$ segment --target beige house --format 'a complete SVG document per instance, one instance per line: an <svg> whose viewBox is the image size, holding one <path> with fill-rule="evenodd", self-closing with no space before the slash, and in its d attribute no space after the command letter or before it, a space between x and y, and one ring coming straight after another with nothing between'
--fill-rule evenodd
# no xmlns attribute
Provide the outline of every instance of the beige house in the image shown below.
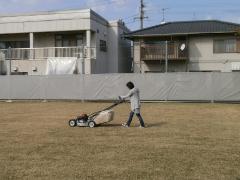
<svg viewBox="0 0 240 180"><path fill-rule="evenodd" d="M131 64L130 41L123 38L122 35L129 32L129 31L121 20L109 22L99 15L90 9L86 9L82 10L74 10L47 12L42 12L31 14L27 14L0 16L0 74L16 74L43 75L46 71L46 63L48 58L77 58L78 63L77 64L78 67L76 73L83 74L114 73L119 73L130 72Z"/></svg>
<svg viewBox="0 0 240 180"><path fill-rule="evenodd" d="M195 21L173 22L166 23L140 30L132 32L126 35L126 37L132 40L134 45L134 72L140 72L144 73L151 72L210 72L214 71L225 72L240 71L240 24L233 23L214 20L206 20L204 21Z"/></svg>

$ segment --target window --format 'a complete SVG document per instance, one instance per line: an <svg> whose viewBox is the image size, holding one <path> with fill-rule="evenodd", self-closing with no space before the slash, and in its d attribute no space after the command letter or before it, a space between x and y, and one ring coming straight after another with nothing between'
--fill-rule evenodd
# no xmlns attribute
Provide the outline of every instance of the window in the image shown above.
<svg viewBox="0 0 240 180"><path fill-rule="evenodd" d="M229 52L236 52L236 39L229 39L231 40L226 40L226 51Z"/></svg>
<svg viewBox="0 0 240 180"><path fill-rule="evenodd" d="M30 46L30 45L29 41L1 41L0 44L0 49L7 49L11 47L12 48L29 48Z"/></svg>
<svg viewBox="0 0 240 180"><path fill-rule="evenodd" d="M237 40L235 39L220 39L218 40L214 40L213 51L215 53L236 53L237 51Z"/></svg>
<svg viewBox="0 0 240 180"><path fill-rule="evenodd" d="M63 43L62 44L62 39L63 39L61 35L56 35L55 38L55 46L58 47L62 47Z"/></svg>
<svg viewBox="0 0 240 180"><path fill-rule="evenodd" d="M55 46L58 47L69 47L82 46L84 44L83 39L83 34L59 34L61 35L56 35L55 38Z"/></svg>
<svg viewBox="0 0 240 180"><path fill-rule="evenodd" d="M80 34L76 35L77 42L77 46L83 46L84 43L83 38L83 34Z"/></svg>
<svg viewBox="0 0 240 180"><path fill-rule="evenodd" d="M107 50L107 45L106 41L102 40L100 40L100 51L102 51L106 52Z"/></svg>
<svg viewBox="0 0 240 180"><path fill-rule="evenodd" d="M0 49L6 49L6 47L5 42L0 42Z"/></svg>

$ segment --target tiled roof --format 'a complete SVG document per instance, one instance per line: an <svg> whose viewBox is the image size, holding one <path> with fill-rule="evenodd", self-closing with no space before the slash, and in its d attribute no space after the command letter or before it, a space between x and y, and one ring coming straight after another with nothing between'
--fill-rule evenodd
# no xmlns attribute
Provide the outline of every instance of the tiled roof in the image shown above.
<svg viewBox="0 0 240 180"><path fill-rule="evenodd" d="M216 20L203 20L199 21L189 21L169 22L140 30L134 31L128 34L126 34L126 37L132 38L130 37L145 36L160 36L177 35L181 35L202 34L223 33L232 33L240 30L240 24L233 23Z"/></svg>

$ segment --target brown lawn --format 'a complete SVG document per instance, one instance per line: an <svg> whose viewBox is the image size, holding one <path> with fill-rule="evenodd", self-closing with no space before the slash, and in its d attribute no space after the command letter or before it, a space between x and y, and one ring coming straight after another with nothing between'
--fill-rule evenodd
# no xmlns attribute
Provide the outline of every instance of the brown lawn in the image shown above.
<svg viewBox="0 0 240 180"><path fill-rule="evenodd" d="M109 124L95 128L70 128L67 120L83 112L89 113L105 107L110 103L53 102L18 102L10 103L0 102L0 180L14 179L19 180L25 179L32 180L38 179L43 180L47 179L52 180L94 179L99 180L104 179L128 179L133 180L137 179L156 180L167 179L172 180L191 179L208 180L214 179L219 180L224 179L235 180L240 179L240 105L234 104L206 104L162 103L143 103L142 108L142 114L148 127L144 129L138 128L138 122L135 117L131 128L123 128L119 125L128 118L129 104L123 104L115 108L115 120Z"/></svg>

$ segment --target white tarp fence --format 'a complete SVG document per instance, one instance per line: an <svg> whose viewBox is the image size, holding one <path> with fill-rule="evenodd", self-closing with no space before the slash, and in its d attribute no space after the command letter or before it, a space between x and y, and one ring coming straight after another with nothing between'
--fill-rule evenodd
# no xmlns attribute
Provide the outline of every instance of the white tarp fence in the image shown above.
<svg viewBox="0 0 240 180"><path fill-rule="evenodd" d="M142 100L149 100L190 101L240 101L240 73L164 73L159 74L110 74L88 75L77 75L27 76L0 76L0 99L13 99L39 100L44 99L71 100L111 100L116 99L120 95L127 93L128 91L125 85L129 81L133 81L140 90Z"/></svg>
<svg viewBox="0 0 240 180"><path fill-rule="evenodd" d="M77 58L73 57L74 58L53 57L52 58L48 58L47 61L46 75L69 75L73 74L76 69L77 62Z"/></svg>

